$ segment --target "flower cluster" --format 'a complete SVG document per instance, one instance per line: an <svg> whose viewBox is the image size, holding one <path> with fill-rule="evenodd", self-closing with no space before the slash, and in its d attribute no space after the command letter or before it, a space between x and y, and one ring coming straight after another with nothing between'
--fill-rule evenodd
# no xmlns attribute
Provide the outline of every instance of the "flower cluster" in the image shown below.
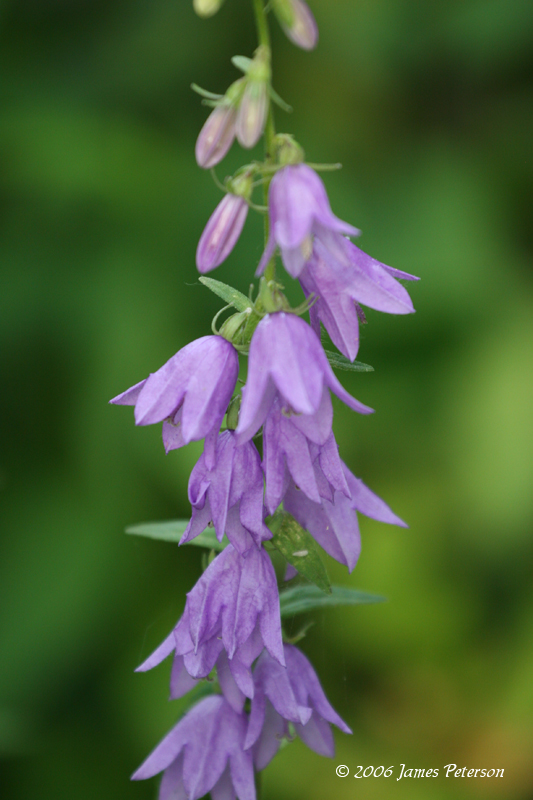
<svg viewBox="0 0 533 800"><path fill-rule="evenodd" d="M350 729L331 706L307 657L283 636L277 578L270 554L273 547L285 552L277 540L276 520L290 519L313 545L353 571L361 551L357 512L389 524L406 524L342 462L333 431L332 393L362 416L373 411L346 391L334 373L320 337L323 326L349 366L358 353L361 304L386 313L403 314L414 311L409 295L398 279L417 280L370 257L349 241L360 231L333 215L323 182L313 168L304 162L302 149L287 136L272 138L270 162L245 166L225 186L229 190L207 224L198 244L197 267L202 274L215 268L230 254L244 225L257 175L268 188L268 238L255 275L262 276L256 302L225 286L221 296L228 296L238 312L218 330L183 347L152 375L111 400L112 404L134 405L136 425L160 423L166 452L203 438L205 448L189 478L190 520L180 539L182 545L210 533L216 554L187 596L183 614L162 644L137 669L150 670L172 654L170 698L182 697L208 677L215 692L196 703L163 740L132 777L138 781L163 772L159 799L196 800L209 792L215 800L255 798L254 772L265 768L284 739L296 735L319 754L333 756L332 724L348 734ZM238 60L246 75L233 84L223 97L212 95L214 108L199 136L196 149L197 162L206 169L221 161L236 137L243 147L253 147L264 129L270 102L270 50L263 41L253 59ZM271 6L291 41L308 50L316 44L318 28L303 0L271 0ZM277 251L288 275L299 281L305 297L301 307L292 309L272 273ZM206 17L218 9L221 2L195 0L195 10ZM248 355L247 379L242 389L238 388L239 354ZM299 573L288 555L286 580ZM302 560L309 550L292 553Z"/></svg>

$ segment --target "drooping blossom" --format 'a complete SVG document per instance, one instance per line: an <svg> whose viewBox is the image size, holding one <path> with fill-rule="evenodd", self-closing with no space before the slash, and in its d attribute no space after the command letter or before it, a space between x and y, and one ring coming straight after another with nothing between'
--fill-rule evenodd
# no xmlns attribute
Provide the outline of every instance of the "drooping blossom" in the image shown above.
<svg viewBox="0 0 533 800"><path fill-rule="evenodd" d="M314 235L320 236L322 242L334 255L338 255L339 245L338 237L333 234L359 235L359 230L338 218L332 213L326 191L323 183L315 171L305 164L301 163L286 166L277 172L271 182L268 201L270 222L269 237L256 274L261 274L275 251L276 246L279 246L284 266L292 277L298 277L312 254Z"/></svg>
<svg viewBox="0 0 533 800"><path fill-rule="evenodd" d="M273 0L272 5L274 11L287 37L295 44L305 50L311 50L316 46L318 39L318 28L314 16L306 3L301 0Z"/></svg>
<svg viewBox="0 0 533 800"><path fill-rule="evenodd" d="M248 380L244 389L237 430L240 442L250 439L264 422L277 395L282 408L290 409L294 414L315 415L323 401L323 389L328 388L350 407L362 414L372 413L372 409L362 404L346 392L334 374L316 334L304 320L292 313L279 312L265 316L256 328L250 345L249 356Z"/></svg>
<svg viewBox="0 0 533 800"><path fill-rule="evenodd" d="M167 452L185 445L191 441L209 437L206 443L206 462L210 467L214 462L214 448L216 437L236 384L239 369L237 352L231 343L220 336L206 336L192 342L180 350L156 372L110 401L114 404L135 406L135 421L137 425L147 425L163 421L163 441Z"/></svg>
<svg viewBox="0 0 533 800"><path fill-rule="evenodd" d="M174 651L175 657L173 672L176 676L176 685L182 686L186 680L183 670L194 679L206 677L217 663L217 669L226 670L226 684L221 683L223 689L228 689L227 697L238 705L241 701L231 682L231 677L241 693L249 698L254 695L251 666L264 647L280 663L284 663L278 591L274 569L265 549L253 547L243 557L229 544L213 561L188 594L184 612L174 630L156 650L137 670L144 671L151 669ZM227 665L222 655L223 650L227 655Z"/></svg>
<svg viewBox="0 0 533 800"><path fill-rule="evenodd" d="M356 511L376 520L404 527L408 527L399 517L392 512L388 505L375 494L343 464L343 470L350 493L349 497L339 491L335 491L331 500L322 498L320 505L312 501L292 482L284 497L284 509L294 517L308 531L330 556L348 567L351 573L357 562L361 548L360 534Z"/></svg>
<svg viewBox="0 0 533 800"><path fill-rule="evenodd" d="M159 800L198 800L209 792L214 800L234 800L236 795L240 800L256 800L252 754L244 749L244 741L248 717L243 713L237 713L221 695L214 695L203 699L189 710L186 714L159 744L132 776L132 780L143 780L164 772L158 795Z"/></svg>
<svg viewBox="0 0 533 800"><path fill-rule="evenodd" d="M220 542L225 533L237 551L243 555L252 546L260 546L261 541L271 538L272 534L263 522L263 476L260 457L255 445L251 440L237 447L234 431L226 430L218 435L215 450L215 465L210 469L207 464L203 453L191 473L188 490L192 509L192 517L179 544L189 542L202 532L211 522L214 526L217 537Z"/></svg>
<svg viewBox="0 0 533 800"><path fill-rule="evenodd" d="M199 271L204 274L219 266L227 257L234 247L240 235L246 219L249 206L244 197L228 193L218 205L209 220L200 238L196 253L196 264Z"/></svg>
<svg viewBox="0 0 533 800"><path fill-rule="evenodd" d="M204 124L197 139L195 150L196 159L199 166L205 169L209 169L215 166L223 159L229 150L235 138L236 131L237 107L231 103L225 103L215 107Z"/></svg>
<svg viewBox="0 0 533 800"><path fill-rule="evenodd" d="M293 645L284 645L286 668L282 667L265 652L260 657L254 669L255 691L251 706L250 719L245 741L245 748L253 748L255 768L261 770L267 765L279 748L281 739L289 734L288 722L292 722L296 733L311 749L320 754L332 757L334 753L334 743L330 724L334 724L347 734L351 731L327 700L314 669L304 654Z"/></svg>
<svg viewBox="0 0 533 800"><path fill-rule="evenodd" d="M320 334L320 322L324 325L336 347L348 358L353 361L357 354L359 345L359 324L356 304L361 304L386 313L405 314L415 312L408 293L395 277L411 280L418 280L413 276L390 268L369 256L344 237L337 235L337 258L322 243L319 236L315 237L312 256L298 277L306 296L313 295L316 299L310 309L311 323L316 332Z"/></svg>
<svg viewBox="0 0 533 800"><path fill-rule="evenodd" d="M335 439L331 429L332 406L329 391L324 388L320 407L314 415L300 415L291 413L290 409L283 407L278 395L274 400L263 426L263 467L265 475L265 505L269 513L273 514L283 499L291 480L314 502L320 503L323 496L331 500L333 491L338 490L349 496L349 491L344 474Z"/></svg>

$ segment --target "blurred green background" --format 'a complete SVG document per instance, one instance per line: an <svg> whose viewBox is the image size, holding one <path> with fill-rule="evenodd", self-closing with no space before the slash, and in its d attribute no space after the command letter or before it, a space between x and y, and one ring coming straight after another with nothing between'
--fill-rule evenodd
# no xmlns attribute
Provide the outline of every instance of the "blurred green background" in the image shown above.
<svg viewBox="0 0 533 800"><path fill-rule="evenodd" d="M264 797L282 800L372 798L533 798L532 396L533 4L526 0L310 0L322 34L317 51L309 55L291 46L273 23L275 87L295 109L293 116L277 113L278 128L296 134L311 161L342 161L344 170L324 177L335 213L363 229L362 248L384 262L422 277L409 287L418 313L401 318L370 311L358 358L375 366L375 374L339 375L348 389L378 412L365 419L336 404L336 431L345 461L411 525L406 531L362 519L363 555L352 577L330 561L333 580L387 595L388 604L320 613L302 648L310 655L332 702L355 732L338 738L334 763L294 742L264 772ZM123 527L136 521L188 516L186 483L201 444L164 456L159 426L134 429L131 409L108 407L107 400L156 369L189 340L205 334L220 304L197 280L194 257L197 240L221 193L194 161L194 141L207 113L189 87L191 81L221 93L237 76L229 57L253 52L256 39L248 1L230 0L209 22L197 19L188 0L3 0L0 4L0 221L3 445L1 471L3 531L0 566L0 795L11 800L118 800L154 798L155 781L130 784L129 775L177 718L181 702L167 703L169 663L143 676L132 670L164 637L183 609L184 595L200 574L200 550L125 537ZM261 219L252 214L237 248L214 276L246 292L261 251ZM359 764L441 769L439 779L337 779L334 766ZM444 779L442 766L505 768L504 779ZM221 178L247 159L235 146L219 170Z"/></svg>

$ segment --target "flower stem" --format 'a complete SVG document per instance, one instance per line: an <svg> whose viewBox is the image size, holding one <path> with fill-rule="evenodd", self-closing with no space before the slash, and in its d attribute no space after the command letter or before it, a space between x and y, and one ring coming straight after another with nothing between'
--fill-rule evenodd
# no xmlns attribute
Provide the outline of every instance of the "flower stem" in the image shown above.
<svg viewBox="0 0 533 800"><path fill-rule="evenodd" d="M270 54L271 48L270 34L264 0L253 0L253 4L256 22L259 45L268 49ZM269 102L268 113L264 136L265 163L272 163L275 132L273 105L269 95ZM265 269L264 277L267 282L274 280L275 276L275 257L274 255L267 265ZM268 207L268 195L271 176L264 183L264 204ZM268 240L269 230L269 217L266 213L264 224L265 246Z"/></svg>

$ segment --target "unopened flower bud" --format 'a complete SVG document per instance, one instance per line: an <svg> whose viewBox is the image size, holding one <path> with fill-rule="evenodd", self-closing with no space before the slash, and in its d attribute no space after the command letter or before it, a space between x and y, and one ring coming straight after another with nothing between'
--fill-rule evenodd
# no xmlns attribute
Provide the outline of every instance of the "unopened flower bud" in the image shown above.
<svg viewBox="0 0 533 800"><path fill-rule="evenodd" d="M219 204L208 221L199 241L196 254L196 262L199 272L206 273L220 265L227 257L234 247L241 233L248 211L248 203L244 197L233 194L227 194Z"/></svg>
<svg viewBox="0 0 533 800"><path fill-rule="evenodd" d="M193 7L195 12L201 17L206 18L211 16L215 14L220 8L224 0L193 0Z"/></svg>
<svg viewBox="0 0 533 800"><path fill-rule="evenodd" d="M234 140L236 131L237 107L244 89L245 79L241 78L230 86L223 99L210 114L201 130L196 143L195 152L197 162L199 166L208 169L219 163L228 152Z"/></svg>
<svg viewBox="0 0 533 800"><path fill-rule="evenodd" d="M306 157L303 149L290 134L279 133L275 136L274 143L274 151L277 163L282 166L292 165L302 163Z"/></svg>
<svg viewBox="0 0 533 800"><path fill-rule="evenodd" d="M267 116L269 100L268 90L271 76L269 51L265 48L259 48L246 75L246 86L237 112L236 133L239 143L246 148L252 148L257 143L263 132Z"/></svg>
<svg viewBox="0 0 533 800"><path fill-rule="evenodd" d="M316 46L318 39L318 28L313 15L306 3L301 0L272 0L273 9L285 33L292 42L303 49L310 50Z"/></svg>

